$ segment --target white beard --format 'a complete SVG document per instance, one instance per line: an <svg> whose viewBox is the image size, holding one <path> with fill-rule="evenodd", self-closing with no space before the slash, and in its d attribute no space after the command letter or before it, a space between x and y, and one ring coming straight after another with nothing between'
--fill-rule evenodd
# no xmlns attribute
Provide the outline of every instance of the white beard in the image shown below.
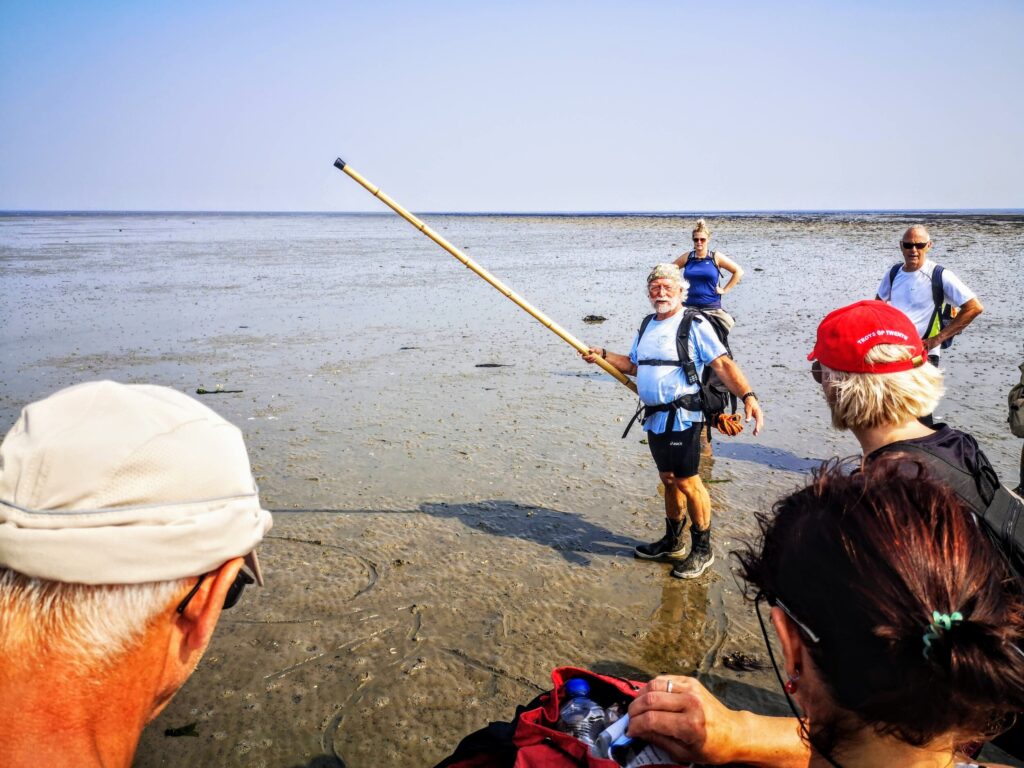
<svg viewBox="0 0 1024 768"><path fill-rule="evenodd" d="M674 312L682 303L682 294L672 299L666 297L650 298L650 304L656 313L664 315Z"/></svg>

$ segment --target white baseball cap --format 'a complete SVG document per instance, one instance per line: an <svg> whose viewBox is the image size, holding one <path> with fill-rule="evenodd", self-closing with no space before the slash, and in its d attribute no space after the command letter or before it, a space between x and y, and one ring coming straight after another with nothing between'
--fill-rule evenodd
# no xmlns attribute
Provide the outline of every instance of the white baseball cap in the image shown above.
<svg viewBox="0 0 1024 768"><path fill-rule="evenodd" d="M0 564L24 575L52 581L91 584L128 584L174 580L208 573L241 555L261 586L263 580L255 548L272 525L271 513L261 507L241 431L203 404L180 392L164 387L99 381L69 387L27 406L0 446Z"/></svg>

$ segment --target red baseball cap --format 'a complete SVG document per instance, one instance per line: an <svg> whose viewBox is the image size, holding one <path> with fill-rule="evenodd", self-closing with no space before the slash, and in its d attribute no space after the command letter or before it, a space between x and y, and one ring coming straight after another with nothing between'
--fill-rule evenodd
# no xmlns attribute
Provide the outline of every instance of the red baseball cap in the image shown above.
<svg viewBox="0 0 1024 768"><path fill-rule="evenodd" d="M834 370L853 373L889 373L909 370L923 365L926 360L925 351L919 334L907 315L897 308L878 300L864 300L833 311L818 325L815 347L806 359L815 360ZM867 363L864 358L868 351L880 344L895 344L911 347L913 351L910 359L881 363Z"/></svg>

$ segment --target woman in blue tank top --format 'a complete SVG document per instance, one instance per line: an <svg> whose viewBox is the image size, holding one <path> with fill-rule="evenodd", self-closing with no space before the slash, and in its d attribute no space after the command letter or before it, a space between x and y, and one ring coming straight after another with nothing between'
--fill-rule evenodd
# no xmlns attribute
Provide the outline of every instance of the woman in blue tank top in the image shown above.
<svg viewBox="0 0 1024 768"><path fill-rule="evenodd" d="M699 219L692 233L694 249L678 258L674 263L683 270L683 276L689 284L689 291L684 303L688 307L692 307L704 310L721 309L721 297L737 285L742 277L743 269L737 264L722 253L708 250L711 233L704 220ZM723 287L719 285L720 269L724 269L732 275Z"/></svg>

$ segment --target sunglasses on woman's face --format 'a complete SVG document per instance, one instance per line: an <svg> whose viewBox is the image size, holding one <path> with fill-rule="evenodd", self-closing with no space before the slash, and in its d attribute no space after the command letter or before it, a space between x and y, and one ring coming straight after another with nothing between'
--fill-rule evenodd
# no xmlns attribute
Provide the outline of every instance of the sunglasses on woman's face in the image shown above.
<svg viewBox="0 0 1024 768"><path fill-rule="evenodd" d="M819 361L816 360L812 362L811 369L811 373L813 378L816 383L821 384L823 380L823 373L821 365Z"/></svg>

